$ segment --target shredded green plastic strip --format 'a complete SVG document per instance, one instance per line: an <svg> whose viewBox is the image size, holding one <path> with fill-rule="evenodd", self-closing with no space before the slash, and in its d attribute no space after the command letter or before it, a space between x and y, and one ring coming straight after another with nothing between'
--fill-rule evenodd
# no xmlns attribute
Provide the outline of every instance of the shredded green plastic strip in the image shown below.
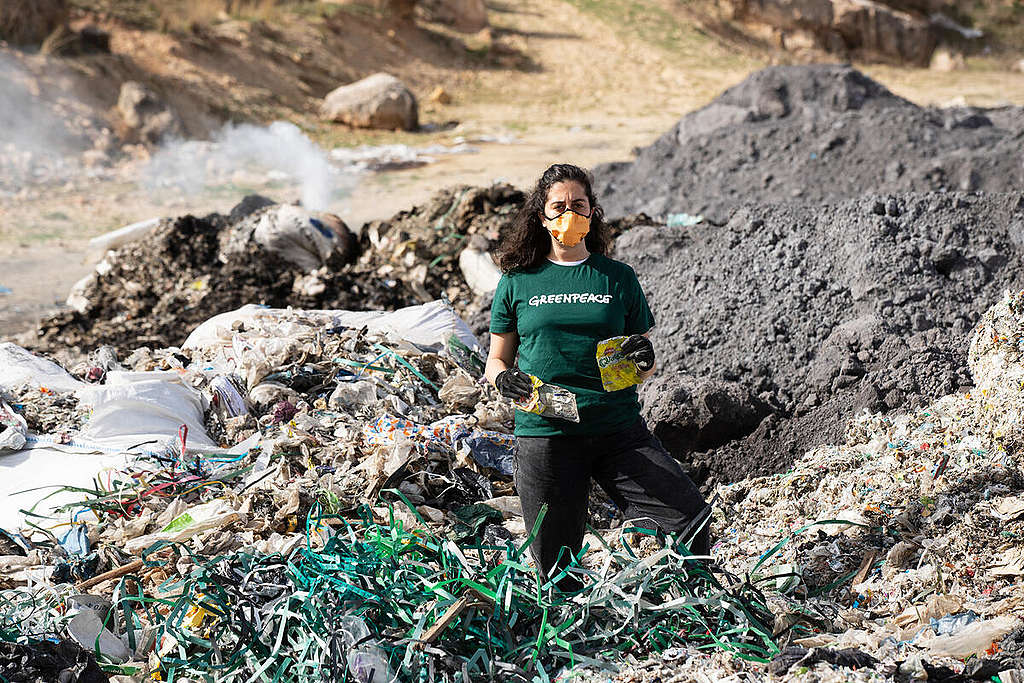
<svg viewBox="0 0 1024 683"><path fill-rule="evenodd" d="M365 505L349 520L315 502L306 520L307 543L286 556L242 551L214 557L192 556L186 547L158 542L143 556L149 567L164 565L171 579L149 594L139 576L123 576L115 591L112 630L129 634L133 644L156 639L163 680L214 680L226 683L370 680L354 676L356 659L374 654L387 663L387 676L372 679L458 681L490 677L497 679L552 680L574 665L611 670L626 656L639 658L679 646L729 651L739 658L764 662L779 652L770 630L771 616L763 597L751 583L726 577L726 586L697 558L671 543L640 559L625 536L602 550L601 560L586 567L572 557L564 571L586 584L578 593L562 593L522 559L543 515L524 544L492 545L479 541L457 544L422 527L406 528L393 512L383 525ZM1 592L2 638L44 637L61 631L66 594L54 592L43 598L18 591ZM464 609L425 641L426 633L462 598ZM31 603L36 618L16 623L10 615L25 615ZM353 617L370 635L352 632ZM180 566L192 567L181 577L176 572Z"/></svg>

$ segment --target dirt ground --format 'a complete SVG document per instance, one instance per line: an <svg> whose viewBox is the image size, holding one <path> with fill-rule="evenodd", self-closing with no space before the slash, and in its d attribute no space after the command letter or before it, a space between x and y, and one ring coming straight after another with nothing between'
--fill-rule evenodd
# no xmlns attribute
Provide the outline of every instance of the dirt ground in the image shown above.
<svg viewBox="0 0 1024 683"><path fill-rule="evenodd" d="M680 20L682 28L667 34L650 21L610 13L613 2L596 11L592 2L525 0L514 3L489 2L491 35L453 37L435 25L402 28L393 40L392 70L410 83L420 99L426 132L406 133L354 131L317 122L311 113L317 98L335 83L305 81L288 90L289 73L283 66L267 79L280 93L251 85L261 74L239 58L240 46L251 45L257 57L267 52L267 38L251 31L238 38L239 22L221 28L217 41L233 46L232 59L214 66L201 56L210 46L135 29L119 28L112 34L115 57L131 60L131 74L145 68L164 79L177 79L174 102L182 102L189 89L206 89L206 107L179 105L192 128L212 125L205 113L222 90L229 95L217 107L245 109L249 102L257 120L269 121L286 115L324 148L401 143L417 147L487 136L512 136L513 143L475 142L476 153L440 156L435 163L411 169L365 173L339 193L330 207L353 228L419 203L441 187L503 180L527 187L550 162L569 161L586 166L630 158L634 147L647 145L683 115L778 57L728 44ZM282 202L299 199L299 187L278 177L215 184L187 194L176 188L155 188L139 183L145 162L123 161L103 180L77 179L30 188L0 202L0 339L17 333L65 298L68 290L102 255L88 248L88 239L126 224L158 216L226 211L246 192L258 191ZM973 105L1024 104L1024 76L982 60L969 62L967 70L949 73L860 64L864 71L899 94L921 104L965 103ZM286 24L277 36L299 52L317 43L307 25ZM373 72L371 60L350 48L351 78ZM388 32L386 23L360 19L344 30ZM111 69L92 65L84 81L109 84ZM430 103L428 93L439 84L454 98L447 106ZM476 57L482 40L487 57L482 62Z"/></svg>

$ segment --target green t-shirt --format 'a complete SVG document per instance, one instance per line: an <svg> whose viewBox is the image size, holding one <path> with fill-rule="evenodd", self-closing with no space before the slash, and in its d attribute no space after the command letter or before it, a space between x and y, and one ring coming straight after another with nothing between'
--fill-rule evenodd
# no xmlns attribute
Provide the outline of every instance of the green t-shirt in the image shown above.
<svg viewBox="0 0 1024 683"><path fill-rule="evenodd" d="M596 359L597 342L611 337L645 333L653 327L654 319L635 273L630 266L594 253L581 264L569 266L545 261L539 267L504 274L496 288L491 311L490 333L517 332L519 337L518 368L548 383L569 389L576 395L580 423L515 410L515 435L520 436L596 435L613 433L630 427L639 417L640 407L635 387L613 392L603 391Z"/></svg>

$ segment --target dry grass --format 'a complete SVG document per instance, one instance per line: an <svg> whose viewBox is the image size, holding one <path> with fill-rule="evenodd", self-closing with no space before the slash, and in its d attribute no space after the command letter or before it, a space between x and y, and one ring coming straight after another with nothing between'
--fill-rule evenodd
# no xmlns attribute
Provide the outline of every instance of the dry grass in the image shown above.
<svg viewBox="0 0 1024 683"><path fill-rule="evenodd" d="M69 10L67 0L1 0L0 5L0 38L18 46L38 45L56 29L66 22Z"/></svg>
<svg viewBox="0 0 1024 683"><path fill-rule="evenodd" d="M208 25L229 18L238 18L250 20L272 20L284 6L306 4L313 0L166 0L158 5L162 30L188 30L196 26Z"/></svg>

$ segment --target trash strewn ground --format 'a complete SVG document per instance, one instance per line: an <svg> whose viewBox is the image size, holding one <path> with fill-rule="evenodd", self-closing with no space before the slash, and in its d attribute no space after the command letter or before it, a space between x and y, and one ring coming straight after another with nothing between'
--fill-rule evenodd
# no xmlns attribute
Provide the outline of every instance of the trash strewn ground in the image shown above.
<svg viewBox="0 0 1024 683"><path fill-rule="evenodd" d="M75 681L570 680L1016 680L1023 674L1024 480L1019 465L1024 374L1024 295L1019 255L1024 199L1019 191L870 194L844 201L748 204L720 221L714 205L647 207L665 220L638 214L612 222L616 255L636 268L659 322L653 334L661 372L640 389L654 431L715 495L712 558L694 558L684 547L628 523L600 491L593 491L586 552L569 567L587 586L576 594L561 594L539 578L526 552L533 530L525 528L512 480L515 463L512 410L481 378L490 293L499 275L491 257L525 196L509 185L444 190L428 203L352 230L336 216L251 195L227 213L144 222L103 238L110 248L94 272L71 291L66 309L14 343L0 344L0 526L0 674ZM916 109L847 69L769 70L728 96L754 98L766 117L733 121L732 131L802 117L812 133L838 111L844 127ZM1017 113L1005 109L956 120L942 130L997 148ZM1001 170L995 157L970 172L974 181ZM852 136L824 151L858 150Z"/></svg>
<svg viewBox="0 0 1024 683"><path fill-rule="evenodd" d="M125 357L106 346L72 369L74 374L9 344L2 346L4 403L25 416L43 404L92 407L86 419L75 409L54 434L28 434L29 457L57 452L78 460L84 452L115 451L124 457L85 479L34 492L14 496L32 514L4 531L2 635L35 658L57 641L77 681L95 673L94 653L106 673L141 679L283 680L465 680L498 673L512 680L548 679L566 668L585 665L613 671L620 653L644 654L692 645L768 660L777 652L764 599L753 587L725 573L716 574L682 547L656 547L648 532L622 527L621 516L601 496L594 496L592 552L571 568L591 585L579 595L561 594L542 582L525 554L533 529L525 529L511 481L516 441L510 435L512 408L481 380L483 364L471 331L442 301L387 313L273 309L251 306L216 316L198 326L178 348L138 348ZM67 480L65 473L49 472L52 481Z"/></svg>
<svg viewBox="0 0 1024 683"><path fill-rule="evenodd" d="M1024 568L1020 539L1024 531L1024 477L1021 468L1024 356L1024 291L1009 293L985 314L973 331L969 355L973 385L968 392L949 394L914 411L862 414L848 423L843 440L811 449L785 473L718 486L712 555L727 569L765 592L774 615L773 630L781 651L766 668L682 648L627 666L613 681L815 680L819 681L878 680L1012 681L1024 672L1024 601L1020 589ZM604 675L585 675L581 680L608 680Z"/></svg>
<svg viewBox="0 0 1024 683"><path fill-rule="evenodd" d="M775 66L758 71L699 110L689 113L653 144L639 151L635 161L606 164L595 168L596 189L610 217L641 212L663 219L677 212L701 214L716 223L726 223L731 212L742 204L796 200L819 204L876 193L940 191L1005 191L1019 188L1024 177L1020 159L1020 140L1024 125L1024 109L1017 107L982 109L959 106L945 109L923 108L897 96L848 65Z"/></svg>
<svg viewBox="0 0 1024 683"><path fill-rule="evenodd" d="M843 441L812 449L787 472L717 487L710 563L630 525L605 501L594 499L587 552L570 569L587 584L578 594L561 594L540 583L525 551L532 530L524 528L512 487L511 407L480 379L482 367L470 329L441 301L389 313L243 308L204 321L178 348L140 348L125 356L105 347L66 371L9 344L4 347L3 402L30 419L29 449L117 450L123 460L64 490L36 505L22 524L4 529L0 601L6 662L22 661L30 672L57 668L71 681L115 680L471 680L494 675L513 680L801 680L812 671L818 680L880 679L1011 680L1024 663L1019 536L1024 533L1024 480L1019 465L1024 393L1024 291L1006 294L975 326L968 355L973 386L908 412L866 413L849 422ZM61 416L59 427L40 421L38 411ZM18 495L26 509L43 492Z"/></svg>

